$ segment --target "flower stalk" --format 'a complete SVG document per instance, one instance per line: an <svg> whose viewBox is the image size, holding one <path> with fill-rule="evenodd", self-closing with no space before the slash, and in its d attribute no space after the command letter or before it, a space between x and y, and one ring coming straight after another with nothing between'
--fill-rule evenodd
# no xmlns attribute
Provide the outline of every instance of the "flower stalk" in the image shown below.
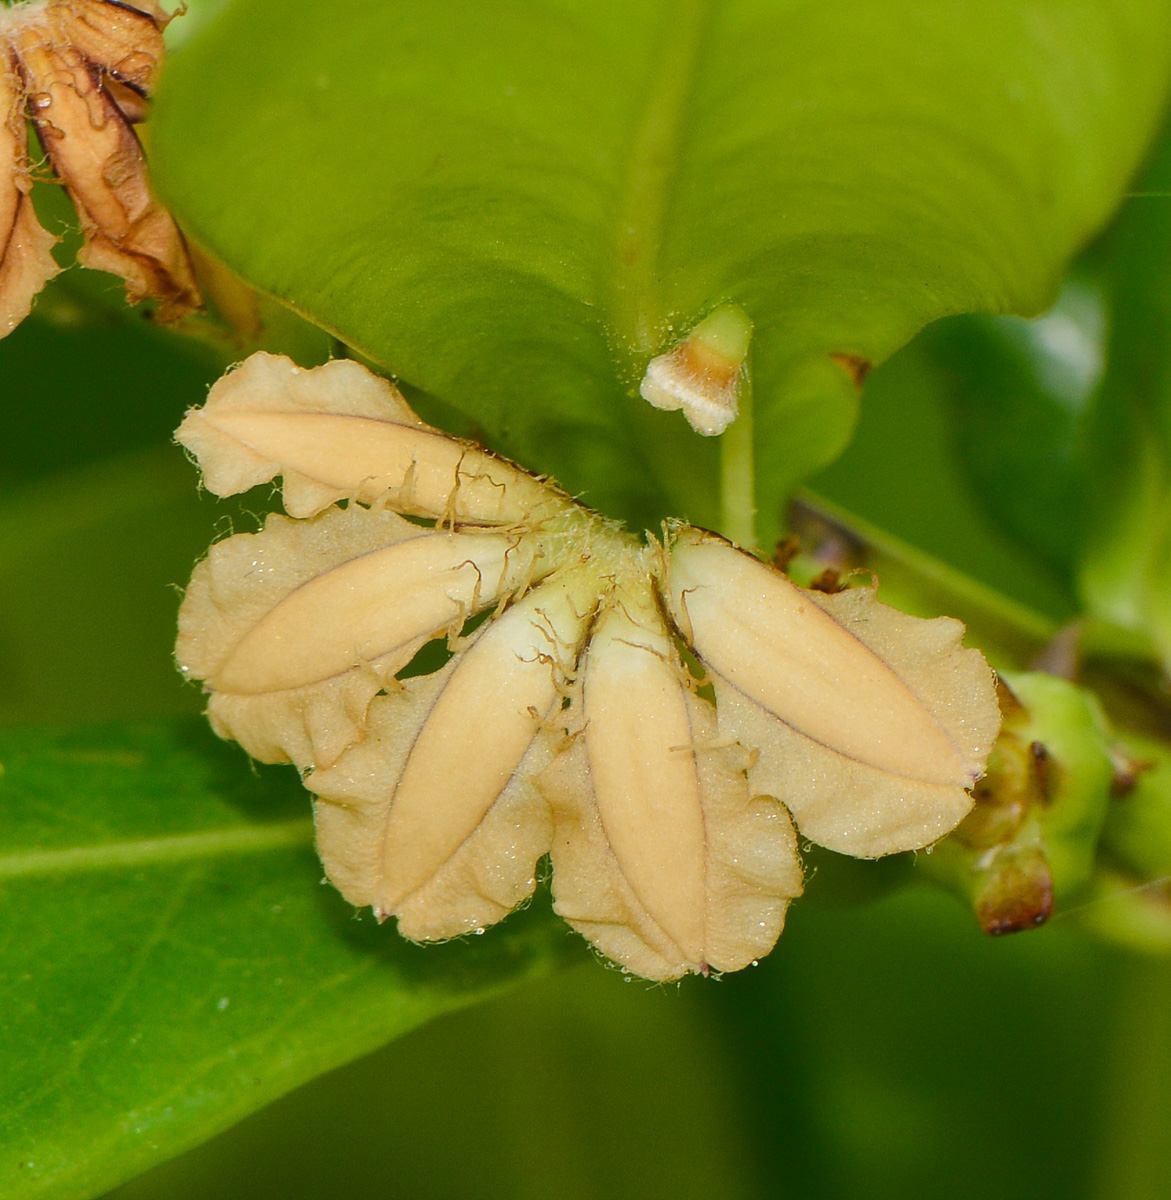
<svg viewBox="0 0 1171 1200"><path fill-rule="evenodd" d="M721 532L734 544L748 551L756 551L755 452L753 386L749 363L743 365L739 396L739 414L720 437L720 476Z"/></svg>

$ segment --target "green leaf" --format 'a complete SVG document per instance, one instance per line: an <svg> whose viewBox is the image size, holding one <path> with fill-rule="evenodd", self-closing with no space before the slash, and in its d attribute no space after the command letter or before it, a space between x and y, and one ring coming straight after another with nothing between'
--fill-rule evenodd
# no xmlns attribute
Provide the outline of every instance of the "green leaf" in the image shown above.
<svg viewBox="0 0 1171 1200"><path fill-rule="evenodd" d="M191 232L249 281L287 301L416 386L472 416L486 439L614 515L651 526L668 511L707 525L717 520L717 450L673 416L650 411L634 390L648 359L724 300L739 302L753 319L759 501L766 540L778 526L780 501L796 481L840 451L855 417L856 393L848 369L883 360L927 322L954 311L1038 311L1052 294L1061 265L1107 215L1159 116L1171 61L1171 10L1156 0L991 0L958 6L871 0L816 6L750 0L620 3L616 0L524 0L433 4L238 0L175 55L159 94L151 139L158 186Z"/></svg>
<svg viewBox="0 0 1171 1200"><path fill-rule="evenodd" d="M225 364L201 347L152 325L122 304L108 275L72 270L52 281L38 299L33 315L0 343L0 372L4 435L0 442L0 492L6 493L34 480L166 442L189 404L198 403ZM95 291L107 299L94 302Z"/></svg>
<svg viewBox="0 0 1171 1200"><path fill-rule="evenodd" d="M924 334L924 353L932 360L945 402L949 403L959 463L966 469L981 506L1006 533L1043 561L1071 590L1087 521L1085 445L1090 415L1105 367L1108 302L1099 276L1082 262L1046 315L1033 319L970 316L942 322Z"/></svg>
<svg viewBox="0 0 1171 1200"><path fill-rule="evenodd" d="M10 496L0 514L0 659L4 682L0 694L0 723L85 721L194 714L203 706L198 690L184 684L173 665L178 585L187 582L194 559L204 552L218 521L232 519L195 493L191 470L175 447L154 447L49 477Z"/></svg>
<svg viewBox="0 0 1171 1200"><path fill-rule="evenodd" d="M1050 618L1067 620L1078 612L1071 589L1055 579L1038 555L1022 549L989 515L981 492L969 486L952 434L947 395L940 382L937 362L921 336L870 375L857 433L841 457L811 480L812 488L865 521ZM968 612L947 607L957 598L941 599L933 615L948 611L970 620ZM1009 657L1007 664L1020 669L1030 657ZM885 580L888 568L876 568Z"/></svg>
<svg viewBox="0 0 1171 1200"><path fill-rule="evenodd" d="M647 1200L938 1200L1100 1200L1093 1172L1098 1142L1122 1132L1102 1125L1102 1083L1117 1072L1127 1143L1139 1161L1111 1162L1112 1200L1155 1200L1169 1189L1133 1190L1142 1156L1171 1150L1168 1105L1160 1102L1171 1077L1162 1030L1171 994L1135 1020L1136 1047L1164 1091L1132 1091L1114 1042L1133 967L1080 935L1068 920L1021 938L985 939L953 898L919 887L862 908L816 904L828 881L824 865L808 882L809 896L794 908L780 948L756 968L694 987L648 990L597 969L567 972L432 1025L349 1068L325 1077L183 1159L166 1165L115 1194L118 1200L414 1200Z"/></svg>
<svg viewBox="0 0 1171 1200"><path fill-rule="evenodd" d="M0 807L6 815L0 843L0 889L4 934L0 947L0 1075L6 1081L0 1101L0 1193L6 1196L90 1197L208 1136L299 1084L425 1021L550 967L577 948L541 903L483 937L441 947L412 947L322 886L305 794L289 768L252 773L243 755L193 722L55 729L12 729L0 732Z"/></svg>
<svg viewBox="0 0 1171 1200"><path fill-rule="evenodd" d="M1038 319L968 317L942 323L926 337L924 350L951 406L958 452L984 508L1018 543L1056 569L1090 615L1153 639L1165 662L1171 662L1171 440L1171 309L1165 281L1171 266L1171 128L1165 132L1142 179L1107 233L1083 255L1055 307Z"/></svg>
<svg viewBox="0 0 1171 1200"><path fill-rule="evenodd" d="M1113 306L1109 362L1087 435L1088 490L1092 516L1080 558L1079 582L1089 611L1129 629L1146 631L1154 639L1165 665L1171 665L1171 302L1166 283L1171 264L1171 138L1167 136L1142 183L1144 194L1131 200L1104 247L1110 259Z"/></svg>
<svg viewBox="0 0 1171 1200"><path fill-rule="evenodd" d="M124 318L105 308L83 307L67 283L94 273L71 272L50 285L34 315L0 343L0 377L3 381L4 437L0 444L0 693L0 723L112 719L193 714L202 706L197 690L183 685L171 662L178 600L174 588L188 579L194 559L204 552L219 523L240 515L197 495L194 472L178 448L164 444L188 405L199 401L221 367L201 348L151 326L135 314Z"/></svg>

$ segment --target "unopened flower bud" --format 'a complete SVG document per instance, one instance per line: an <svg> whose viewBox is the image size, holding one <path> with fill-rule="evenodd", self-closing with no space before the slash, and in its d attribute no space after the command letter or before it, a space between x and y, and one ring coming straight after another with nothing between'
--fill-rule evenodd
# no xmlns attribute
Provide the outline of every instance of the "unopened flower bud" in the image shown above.
<svg viewBox="0 0 1171 1200"><path fill-rule="evenodd" d="M668 411L681 409L694 430L705 436L720 435L737 416L741 382L752 333L752 322L739 306L727 304L715 310L669 351L651 360L640 386L640 394L654 407Z"/></svg>

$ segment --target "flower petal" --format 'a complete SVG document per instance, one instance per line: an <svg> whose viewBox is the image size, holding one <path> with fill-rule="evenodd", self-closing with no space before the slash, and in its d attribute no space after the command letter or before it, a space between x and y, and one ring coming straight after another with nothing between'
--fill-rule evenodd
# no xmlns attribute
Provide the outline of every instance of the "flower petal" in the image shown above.
<svg viewBox="0 0 1171 1200"><path fill-rule="evenodd" d="M171 17L151 0L140 0L136 6L110 0L51 0L45 7L45 17L62 43L71 45L88 61L145 96L151 94L165 54L162 32Z"/></svg>
<svg viewBox="0 0 1171 1200"><path fill-rule="evenodd" d="M346 752L334 766L308 775L305 786L317 794L318 847L330 878L353 904L372 904L380 916L397 915L401 933L418 941L447 937L484 927L501 918L534 890L534 862L549 849L551 817L531 778L548 761L557 742L545 724L557 708L589 618L593 579L581 571L549 581L483 628L468 647L435 675L405 680L400 690L373 702L367 739Z"/></svg>
<svg viewBox="0 0 1171 1200"><path fill-rule="evenodd" d="M283 357L258 352L212 388L205 407L189 411L175 436L199 458L207 488L224 497L283 475L285 509L295 517L311 516L339 499L351 498L367 503L380 498L398 511L461 523L515 525L532 524L539 514L567 504L559 492L509 463L425 425L389 383L353 361L341 360L305 371Z"/></svg>
<svg viewBox="0 0 1171 1200"><path fill-rule="evenodd" d="M738 969L767 952L780 932L788 901L802 890L801 873L792 825L782 807L766 797L751 801L744 772L748 760L738 747L716 743L716 719L710 705L692 694L645 577L622 585L600 620L584 656L582 691L584 726L539 782L554 808L553 883L556 910L613 960L648 978L672 979L688 972Z"/></svg>
<svg viewBox="0 0 1171 1200"><path fill-rule="evenodd" d="M200 307L200 298L182 238L169 213L152 197L141 147L127 119L102 85L100 72L58 34L52 22L27 22L18 28L15 43L33 120L47 155L75 205L86 243L76 256L82 265L122 276L130 304L150 297L159 301L158 319L165 322L179 319Z"/></svg>
<svg viewBox="0 0 1171 1200"><path fill-rule="evenodd" d="M216 545L195 573L181 609L177 661L188 676L203 680L212 697L208 713L221 734L237 738L253 756L274 762L289 758L303 767L328 764L361 733L368 703L427 640L447 630L457 631L464 619L528 583L536 571L533 546L500 534L445 533L417 527L390 513L356 508L330 510L307 522L272 515L259 535L238 535Z"/></svg>
<svg viewBox="0 0 1171 1200"><path fill-rule="evenodd" d="M21 106L22 90L20 81L10 68L5 56L0 59L0 337L6 336L28 315L35 297L44 285L60 271L50 251L57 240L42 228L33 209L26 159L27 133Z"/></svg>
<svg viewBox="0 0 1171 1200"><path fill-rule="evenodd" d="M670 552L667 597L673 616L714 678L721 730L760 755L749 775L753 788L778 797L788 806L804 836L835 850L869 857L925 845L949 831L971 807L968 789L982 773L999 725L993 674L977 651L962 649L963 626L947 618L928 621L904 615L876 602L873 588L853 589L831 596L801 590L779 573L715 537L691 531L679 537Z"/></svg>

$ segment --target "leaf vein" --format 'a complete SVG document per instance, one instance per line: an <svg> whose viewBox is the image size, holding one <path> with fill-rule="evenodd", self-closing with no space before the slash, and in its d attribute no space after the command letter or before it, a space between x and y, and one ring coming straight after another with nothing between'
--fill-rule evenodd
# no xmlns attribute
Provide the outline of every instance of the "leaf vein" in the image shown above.
<svg viewBox="0 0 1171 1200"><path fill-rule="evenodd" d="M49 850L22 850L0 856L0 880L27 877L64 875L267 852L311 844L314 825L309 818L260 826L248 826L197 833Z"/></svg>
<svg viewBox="0 0 1171 1200"><path fill-rule="evenodd" d="M714 0L685 0L667 8L667 25L654 62L646 101L634 138L624 194L619 207L611 317L621 342L619 349L623 354L642 355L659 348L665 318L659 284L659 265L662 231L668 205L668 192L677 169L679 138Z"/></svg>

